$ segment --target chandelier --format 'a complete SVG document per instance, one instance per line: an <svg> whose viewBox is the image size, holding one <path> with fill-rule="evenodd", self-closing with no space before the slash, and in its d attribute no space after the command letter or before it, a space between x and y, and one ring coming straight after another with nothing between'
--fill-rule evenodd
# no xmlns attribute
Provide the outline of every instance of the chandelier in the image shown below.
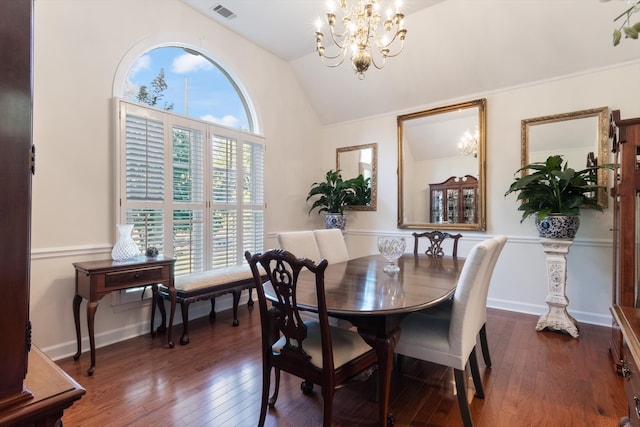
<svg viewBox="0 0 640 427"><path fill-rule="evenodd" d="M479 132L477 128L473 134L467 129L460 139L457 148L460 153L465 156L473 155L473 157L477 157L478 149Z"/></svg>
<svg viewBox="0 0 640 427"><path fill-rule="evenodd" d="M316 49L324 64L332 68L341 65L350 51L352 66L360 80L364 79L364 72L372 65L378 69L383 67L387 57L395 57L402 52L407 31L403 26L404 14L399 11L400 1L396 1L396 7L395 11L388 9L384 22L379 12L380 5L378 0L359 0L350 6L347 0L339 0L341 12L341 19L336 15L334 2L329 0L326 19L333 44L330 48L332 52L338 47L335 55L328 54L323 43L322 21L318 19L316 23ZM392 47L398 50L392 53ZM340 20L342 24L336 24Z"/></svg>

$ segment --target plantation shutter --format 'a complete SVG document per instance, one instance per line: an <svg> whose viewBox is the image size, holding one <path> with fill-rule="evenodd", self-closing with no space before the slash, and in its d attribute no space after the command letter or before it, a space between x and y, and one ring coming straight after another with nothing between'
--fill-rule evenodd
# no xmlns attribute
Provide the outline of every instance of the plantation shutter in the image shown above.
<svg viewBox="0 0 640 427"><path fill-rule="evenodd" d="M150 119L145 117L127 113L126 118L126 199L131 200L162 200L164 196L164 131L162 121Z"/></svg>
<svg viewBox="0 0 640 427"><path fill-rule="evenodd" d="M243 264L245 251L262 252L264 244L264 140L261 136L231 129L118 99L119 137L118 145L117 222L134 224L133 237L142 253L150 246L155 246L161 254L176 258L176 275Z"/></svg>

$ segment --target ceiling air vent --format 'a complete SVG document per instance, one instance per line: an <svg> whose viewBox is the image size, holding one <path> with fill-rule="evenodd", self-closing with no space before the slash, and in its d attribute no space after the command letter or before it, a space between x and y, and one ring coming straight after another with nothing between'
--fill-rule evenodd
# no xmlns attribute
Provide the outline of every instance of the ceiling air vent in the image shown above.
<svg viewBox="0 0 640 427"><path fill-rule="evenodd" d="M232 19L236 17L236 15L231 11L222 5L220 4L219 4L211 8L211 10L226 19Z"/></svg>

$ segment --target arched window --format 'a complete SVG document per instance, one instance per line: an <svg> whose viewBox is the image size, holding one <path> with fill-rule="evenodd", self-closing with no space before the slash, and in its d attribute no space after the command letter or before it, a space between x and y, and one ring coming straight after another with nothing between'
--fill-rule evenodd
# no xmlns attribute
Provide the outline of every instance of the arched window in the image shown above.
<svg viewBox="0 0 640 427"><path fill-rule="evenodd" d="M118 99L117 223L134 223L133 237L143 252L152 245L162 254L176 258L176 275L242 264L244 250L262 251L264 242L264 138L253 133L254 125L247 102L237 85L223 69L196 51L180 47L164 47L154 49L140 56L129 69L123 99Z"/></svg>
<svg viewBox="0 0 640 427"><path fill-rule="evenodd" d="M156 108L167 110L190 117L249 132L255 131L247 102L235 83L224 69L201 53L191 48L167 46L153 49L140 56L129 70L125 85L124 98L131 101L143 103Z"/></svg>

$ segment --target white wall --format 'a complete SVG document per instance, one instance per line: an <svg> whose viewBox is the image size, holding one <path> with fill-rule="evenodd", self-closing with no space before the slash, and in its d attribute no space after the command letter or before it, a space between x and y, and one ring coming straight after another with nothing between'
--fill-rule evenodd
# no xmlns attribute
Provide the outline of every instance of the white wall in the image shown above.
<svg viewBox="0 0 640 427"><path fill-rule="evenodd" d="M509 240L501 258L498 262L489 296L489 305L496 307L537 314L546 313L545 298L547 294L545 255L538 240L532 218L521 224L515 196L503 197L520 165L520 123L522 119L586 109L607 106L611 109L620 109L624 119L640 115L640 106L635 100L640 92L640 84L637 78L640 66L634 63L610 69L596 70L551 81L539 82L485 94L471 94L465 99L443 100L440 104L417 106L411 110L395 112L366 120L325 127L323 139L323 161L326 167L332 166L333 149L340 146L378 142L380 155L378 167L379 187L377 212L357 212L348 226L348 242L351 253L356 256L375 252L375 237L379 234L409 235L414 230L400 230L396 228L397 189L396 184L397 162L396 115L483 97L487 97L487 233L465 232L459 249L464 256L477 241L489 236L507 234ZM611 317L608 310L612 301L611 283L612 245L612 219L611 208L602 213L584 210L581 216L582 225L568 255L568 282L567 293L570 300L569 312L579 321L610 326Z"/></svg>
<svg viewBox="0 0 640 427"><path fill-rule="evenodd" d="M34 343L54 358L75 353L75 333L71 306L74 293L74 262L108 257L115 239L114 200L114 137L112 121L111 100L118 82L114 80L141 53L159 45L174 42L195 46L207 52L244 87L256 111L261 131L266 136L267 232L289 228L309 228L311 223L304 200L310 182L317 179L320 168L312 167L319 151L320 126L316 115L287 63L242 39L176 0L91 0L36 0L34 12L34 142L37 148L36 174L33 180L33 207L31 289L31 316ZM106 296L101 302L96 314L95 331L98 346L149 331L149 307L136 304L130 310L112 306L112 296ZM81 321L84 349L88 349L85 301L81 308ZM204 302L192 309L191 317L208 312L208 304ZM228 298L216 305L221 309L230 304Z"/></svg>

